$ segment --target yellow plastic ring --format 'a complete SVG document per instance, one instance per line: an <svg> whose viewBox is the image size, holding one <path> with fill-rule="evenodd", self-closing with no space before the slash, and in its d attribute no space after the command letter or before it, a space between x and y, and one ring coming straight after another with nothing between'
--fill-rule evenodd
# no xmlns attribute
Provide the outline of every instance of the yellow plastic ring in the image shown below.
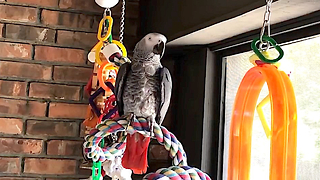
<svg viewBox="0 0 320 180"><path fill-rule="evenodd" d="M113 22L113 20L111 16L107 16L105 17L100 21L99 25L98 32L97 36L98 40L102 41L106 41L109 37L111 34ZM107 32L105 36L103 37L101 36L103 28L104 23L107 20L109 20L108 24L109 23Z"/></svg>
<svg viewBox="0 0 320 180"><path fill-rule="evenodd" d="M100 58L100 52L103 45L103 41L100 41L96 44L95 49L95 62L99 64L100 66L102 63L102 62Z"/></svg>
<svg viewBox="0 0 320 180"><path fill-rule="evenodd" d="M113 43L120 47L121 51L122 51L122 55L123 57L127 57L127 51L124 45L118 41L116 40L112 40L112 44Z"/></svg>

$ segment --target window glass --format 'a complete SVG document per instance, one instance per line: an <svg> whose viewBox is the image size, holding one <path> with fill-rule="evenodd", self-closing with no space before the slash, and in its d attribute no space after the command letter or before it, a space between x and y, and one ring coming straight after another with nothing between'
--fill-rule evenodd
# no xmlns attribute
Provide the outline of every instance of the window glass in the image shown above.
<svg viewBox="0 0 320 180"><path fill-rule="evenodd" d="M282 47L285 53L284 57L281 61L280 69L284 70L286 73L290 73L290 77L296 94L298 122L297 147L297 180L320 180L320 72L320 36L306 40L288 45ZM229 133L230 124L235 97L241 81L245 74L253 65L249 62L249 58L254 52L246 52L239 54L226 57L227 68L226 75L226 91L225 124L224 155L223 180L227 179L228 161ZM251 170L250 174L251 180L269 180L269 168L270 144L264 132L262 125L256 112L253 121L252 141L251 164ZM267 120L270 126L271 115L270 104L268 104L263 108ZM258 104L268 93L268 90L265 84L258 100Z"/></svg>

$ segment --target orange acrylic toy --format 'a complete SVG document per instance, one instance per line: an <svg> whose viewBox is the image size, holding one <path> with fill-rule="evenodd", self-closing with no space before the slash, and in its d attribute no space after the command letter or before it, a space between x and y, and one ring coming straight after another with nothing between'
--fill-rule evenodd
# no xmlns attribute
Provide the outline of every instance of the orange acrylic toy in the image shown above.
<svg viewBox="0 0 320 180"><path fill-rule="evenodd" d="M270 96L271 112L271 128L267 127L266 121L261 119L265 132L270 138L270 167L269 180L296 180L296 155L297 133L297 113L295 95L290 79L286 73L278 69L277 64L271 64L263 62L256 56L252 56L250 61L256 65L246 73L239 87L235 100L231 122L229 148L228 171L228 180L250 180L250 174L251 149L252 129L252 125L258 98L263 85L266 81L269 91L269 95L261 103L265 104ZM263 115L260 110L259 117Z"/></svg>
<svg viewBox="0 0 320 180"><path fill-rule="evenodd" d="M264 20L259 37L253 40L251 47L256 54L250 58L250 62L255 65L245 75L240 85L235 99L231 121L229 143L228 176L228 180L250 180L250 175L251 153L252 127L255 109L257 107L257 111L267 137L270 141L270 157L269 180L296 180L296 157L297 135L297 109L294 91L290 80L288 76L285 72L278 69L278 62L284 55L283 50L271 36L270 20L272 0L266 0L266 10L264 16ZM269 127L265 119L262 107L270 101L271 107L271 127ZM257 106L257 101L262 88L266 81L270 94L262 100ZM267 52L271 45L278 53L278 57L274 59L270 59ZM267 35L264 34L267 27Z"/></svg>

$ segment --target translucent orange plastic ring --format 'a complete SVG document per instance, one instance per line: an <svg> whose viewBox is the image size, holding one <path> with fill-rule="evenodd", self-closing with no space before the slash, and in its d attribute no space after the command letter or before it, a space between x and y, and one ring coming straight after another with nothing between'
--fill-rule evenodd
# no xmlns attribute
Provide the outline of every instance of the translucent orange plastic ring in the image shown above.
<svg viewBox="0 0 320 180"><path fill-rule="evenodd" d="M276 66L268 64L264 64L253 67L249 70L244 77L238 89L234 105L234 108L231 121L230 132L228 168L228 180L250 180L250 173L252 126L254 113L259 95L263 85L267 82L270 98L272 117L271 122L270 157L270 163L269 180L296 180L296 156L297 134L297 113L296 102L293 88L290 80L287 74L282 71L279 71Z"/></svg>
<svg viewBox="0 0 320 180"><path fill-rule="evenodd" d="M118 70L118 68L113 66L112 64L108 62L104 62L99 69L97 73L98 78L99 82L99 84L104 90L110 92L108 91L112 91L110 89L105 83L108 79L109 77L105 75L107 74L106 71L115 70L117 74ZM110 82L114 84L115 79L110 79Z"/></svg>

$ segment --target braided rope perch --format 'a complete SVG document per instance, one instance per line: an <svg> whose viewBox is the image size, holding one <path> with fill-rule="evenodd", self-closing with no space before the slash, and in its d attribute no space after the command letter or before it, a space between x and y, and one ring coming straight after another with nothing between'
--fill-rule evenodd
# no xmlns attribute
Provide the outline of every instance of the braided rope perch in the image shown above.
<svg viewBox="0 0 320 180"><path fill-rule="evenodd" d="M208 175L204 173L200 170L196 168L194 168L187 166L172 166L168 168L162 168L158 170L154 173L150 173L143 177L144 180L152 179L153 180L178 180L182 180L180 179L187 180L211 180L211 179Z"/></svg>
<svg viewBox="0 0 320 180"><path fill-rule="evenodd" d="M148 122L145 118L141 118L122 117L115 120L108 119L97 125L96 129L91 130L88 136L85 137L84 149L87 154L88 158L92 158L94 162L98 161L113 160L117 156L122 155L125 149L126 144L125 142L126 136L119 138L118 142L108 147L100 148L99 144L102 139L112 133L116 133L121 131L125 131L129 133L137 132L142 134L146 136L150 136L150 130ZM174 134L168 131L165 127L155 124L153 130L155 137L160 144L164 145L165 149L169 151L170 156L173 160L173 166L166 168L159 169L156 173L151 173L146 175L143 179L175 179L173 180L183 179L190 180L188 179L201 180L208 180L211 178L209 176L198 169L187 166L187 157L182 145L177 139Z"/></svg>

